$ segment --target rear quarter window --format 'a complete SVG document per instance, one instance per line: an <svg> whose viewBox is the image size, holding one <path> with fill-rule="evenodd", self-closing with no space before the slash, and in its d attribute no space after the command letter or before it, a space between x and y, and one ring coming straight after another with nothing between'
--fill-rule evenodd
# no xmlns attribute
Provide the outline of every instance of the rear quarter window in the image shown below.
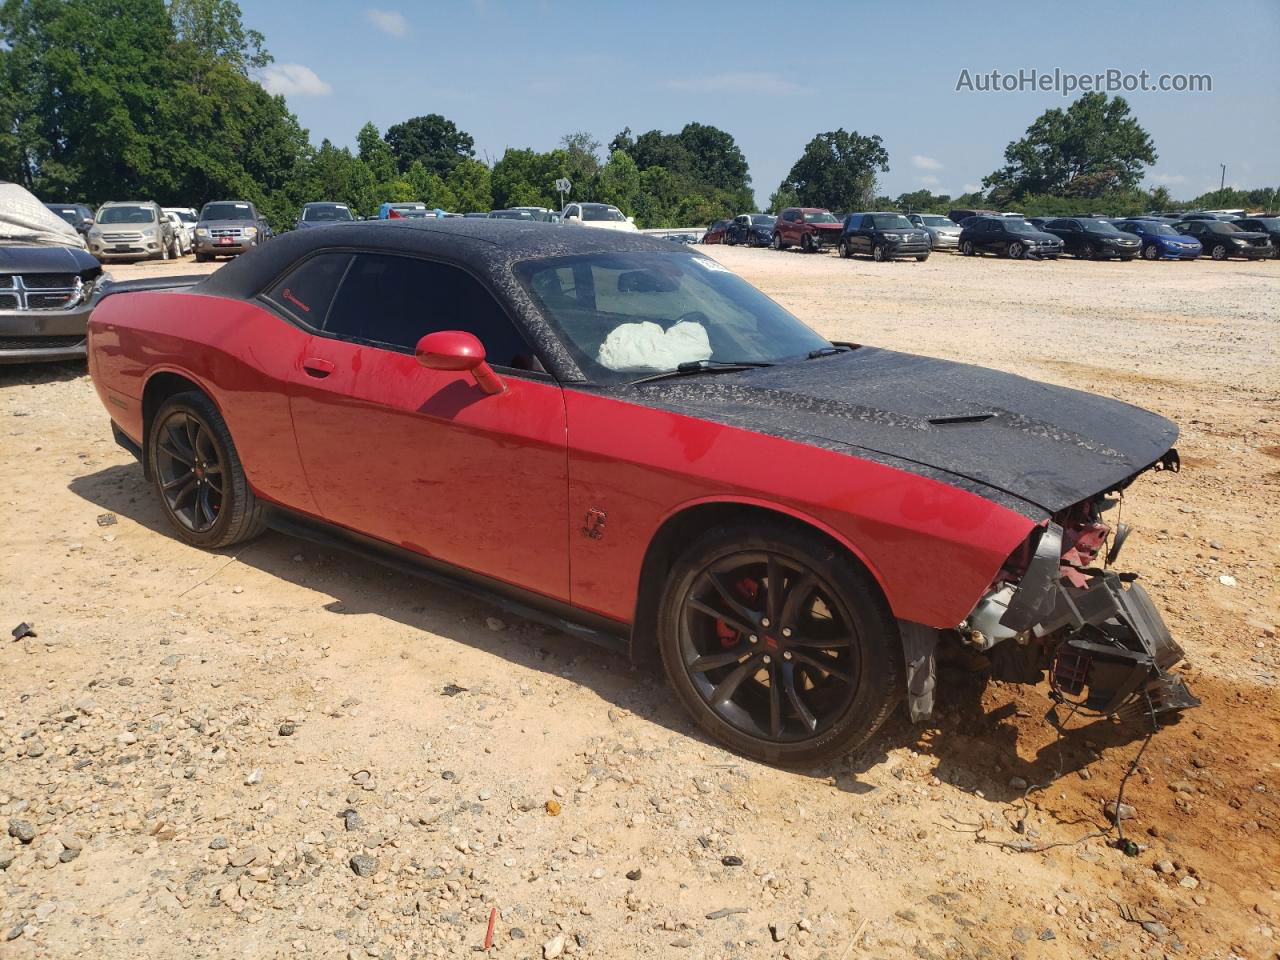
<svg viewBox="0 0 1280 960"><path fill-rule="evenodd" d="M322 327L335 294L351 260L351 253L329 253L315 255L299 263L265 293L264 298L277 308L308 327L318 329Z"/></svg>

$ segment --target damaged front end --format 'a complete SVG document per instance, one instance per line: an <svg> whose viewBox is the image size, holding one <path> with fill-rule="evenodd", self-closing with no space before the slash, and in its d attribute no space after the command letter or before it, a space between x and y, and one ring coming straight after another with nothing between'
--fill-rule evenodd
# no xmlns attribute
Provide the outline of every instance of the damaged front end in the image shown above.
<svg viewBox="0 0 1280 960"><path fill-rule="evenodd" d="M995 679L1035 685L1048 675L1052 698L1084 715L1111 716L1124 720L1157 717L1200 705L1181 678L1169 671L1184 657L1147 592L1135 582L1137 576L1111 570L1129 532L1126 524L1109 525L1101 516L1120 501L1100 494L1057 513L1038 528L1009 559L969 616L955 629L962 641L986 656ZM1152 469L1178 470L1177 451L1171 449ZM911 697L912 719L918 719L932 705ZM909 679L912 673L910 638L908 642Z"/></svg>

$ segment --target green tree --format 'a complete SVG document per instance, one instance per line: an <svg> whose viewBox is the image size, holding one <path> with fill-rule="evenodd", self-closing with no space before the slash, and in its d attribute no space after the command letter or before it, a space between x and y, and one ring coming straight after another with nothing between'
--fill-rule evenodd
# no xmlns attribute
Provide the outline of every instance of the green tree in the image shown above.
<svg viewBox="0 0 1280 960"><path fill-rule="evenodd" d="M951 199L949 195L941 194L934 194L925 188L915 191L901 194L889 205L904 212L921 212L945 214L951 209Z"/></svg>
<svg viewBox="0 0 1280 960"><path fill-rule="evenodd" d="M775 215L779 214L782 210L800 205L800 200L798 194L784 184L770 195L767 212Z"/></svg>
<svg viewBox="0 0 1280 960"><path fill-rule="evenodd" d="M376 182L367 166L347 148L338 148L325 139L319 148L308 161L303 184L303 191L307 200L327 200L346 203L359 216L372 216L381 201L377 195Z"/></svg>
<svg viewBox="0 0 1280 960"><path fill-rule="evenodd" d="M444 179L420 161L415 161L406 174L405 183L408 188L403 197L388 197L387 200L398 201L402 199L406 201L415 200L423 203L433 209L437 208L452 212L458 208L457 198Z"/></svg>
<svg viewBox="0 0 1280 960"><path fill-rule="evenodd" d="M474 139L442 115L435 113L411 118L388 128L384 139L401 172L407 171L414 162L419 161L430 171L445 179L460 161L474 156Z"/></svg>
<svg viewBox="0 0 1280 960"><path fill-rule="evenodd" d="M245 28L241 20L241 10L233 0L169 0L169 13L177 41L186 45L203 59L223 63L247 77L251 70L263 68L274 60L265 47L265 38L259 31Z"/></svg>
<svg viewBox="0 0 1280 960"><path fill-rule="evenodd" d="M806 146L803 153L779 188L779 193L795 194L800 205L822 207L844 212L855 210L868 204L875 194L877 172L888 172L890 159L878 135L864 136L841 129L816 135Z"/></svg>
<svg viewBox="0 0 1280 960"><path fill-rule="evenodd" d="M1144 169L1158 159L1151 138L1132 115L1127 100L1099 92L1085 94L1065 109L1048 109L1028 127L1025 136L1006 146L1004 166L982 180L993 202L1003 205L1017 203L1021 197L1033 194L1097 198L1118 190L1136 189Z"/></svg>
<svg viewBox="0 0 1280 960"><path fill-rule="evenodd" d="M539 206L557 208L559 203L554 187L555 180L568 174L568 155L563 149L542 153L527 148L521 149L508 148L492 169L491 186L495 208L507 208L515 206Z"/></svg>
<svg viewBox="0 0 1280 960"><path fill-rule="evenodd" d="M601 144L588 133L581 131L565 134L561 139L561 146L566 158L565 175L574 186L573 195L577 200L594 200L598 199L594 192L595 179L601 168L599 157Z"/></svg>
<svg viewBox="0 0 1280 960"><path fill-rule="evenodd" d="M601 168L596 180L594 191L595 197L602 202L614 204L626 214L634 216L637 212L637 203L641 188L641 174L630 156L621 150L613 152L608 162Z"/></svg>
<svg viewBox="0 0 1280 960"><path fill-rule="evenodd" d="M397 178L398 167L391 148L381 137L377 128L372 122L367 122L357 134L357 146L359 159L365 163L378 183L389 182Z"/></svg>
<svg viewBox="0 0 1280 960"><path fill-rule="evenodd" d="M469 158L462 158L448 175L446 184L453 197L453 204L443 209L459 212L486 212L492 209L491 171L482 162Z"/></svg>

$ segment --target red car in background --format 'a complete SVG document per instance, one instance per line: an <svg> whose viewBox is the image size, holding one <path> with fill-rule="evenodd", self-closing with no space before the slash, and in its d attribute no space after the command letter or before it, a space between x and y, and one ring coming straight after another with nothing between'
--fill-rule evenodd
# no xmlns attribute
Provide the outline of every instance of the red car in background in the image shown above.
<svg viewBox="0 0 1280 960"><path fill-rule="evenodd" d="M716 220L716 221L709 226L701 239L701 243L706 244L720 244L725 242L726 234L733 220L726 219Z"/></svg>
<svg viewBox="0 0 1280 960"><path fill-rule="evenodd" d="M809 208L797 207L784 209L779 215L775 224L771 247L778 251L799 245L805 252L817 252L824 248L838 246L843 230L843 222L828 210L821 208Z"/></svg>
<svg viewBox="0 0 1280 960"><path fill-rule="evenodd" d="M1176 466L1175 425L1131 405L990 370L824 339L716 261L657 238L512 220L407 220L293 232L199 280L128 282L111 288L89 321L89 368L118 442L136 455L176 536L200 548L223 549L274 528L433 578L641 658L657 654L677 695L707 732L751 758L788 763L824 762L864 742L904 698L914 718L930 713L937 644L962 643L984 652L998 678L1031 684L1050 674L1055 695L1083 713L1144 717L1197 703L1171 667L1182 657L1146 592L1111 570L1122 540L1102 517L1117 492L1148 470Z"/></svg>

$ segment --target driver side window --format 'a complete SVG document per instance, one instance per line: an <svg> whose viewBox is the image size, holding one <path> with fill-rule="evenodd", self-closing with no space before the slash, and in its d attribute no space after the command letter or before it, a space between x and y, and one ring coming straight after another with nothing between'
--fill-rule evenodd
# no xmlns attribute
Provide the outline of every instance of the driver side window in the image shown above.
<svg viewBox="0 0 1280 960"><path fill-rule="evenodd" d="M542 370L530 346L494 298L473 276L458 268L438 262L390 255L358 253L348 268L324 322L323 333L341 339L357 341L400 352L412 353L422 335L445 330L461 330L474 334L484 345L488 362L499 367Z"/></svg>

